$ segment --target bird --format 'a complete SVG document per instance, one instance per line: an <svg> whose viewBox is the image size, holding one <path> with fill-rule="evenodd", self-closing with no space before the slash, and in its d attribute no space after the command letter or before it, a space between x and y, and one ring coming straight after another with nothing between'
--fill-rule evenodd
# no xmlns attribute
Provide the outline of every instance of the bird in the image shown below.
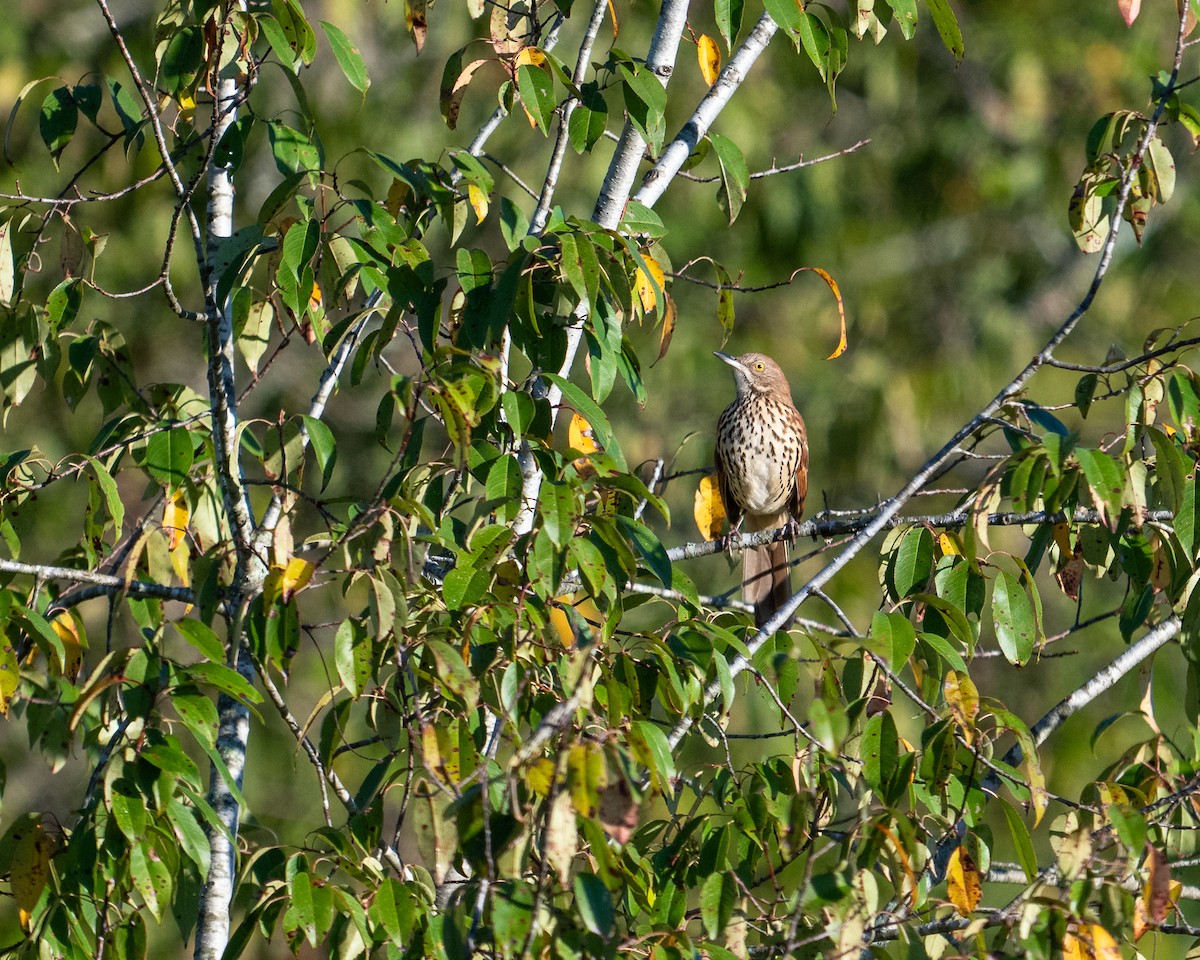
<svg viewBox="0 0 1200 960"><path fill-rule="evenodd" d="M802 515L808 484L809 451L805 422L796 407L785 374L775 361L761 353L747 353L736 357L717 351L714 355L732 367L737 395L718 418L714 457L718 487L730 526L730 538L736 534L744 521L748 533L785 527L793 530ZM756 626L761 628L791 596L787 541L778 539L770 544L748 548L743 553L743 596L754 608Z"/></svg>

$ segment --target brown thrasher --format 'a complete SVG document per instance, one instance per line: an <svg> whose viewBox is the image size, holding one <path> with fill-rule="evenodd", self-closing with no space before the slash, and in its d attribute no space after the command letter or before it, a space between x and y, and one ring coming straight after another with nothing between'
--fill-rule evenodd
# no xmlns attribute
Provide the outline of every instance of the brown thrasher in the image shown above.
<svg viewBox="0 0 1200 960"><path fill-rule="evenodd" d="M807 490L809 453L805 423L795 406L787 379L776 362L762 354L748 353L736 358L717 351L714 355L733 367L737 398L722 412L717 425L715 462L718 485L730 525L730 536L737 533L744 518L748 533L793 525L800 519ZM777 540L769 544L748 548L743 553L743 596L754 607L756 625L761 627L791 596L787 541Z"/></svg>

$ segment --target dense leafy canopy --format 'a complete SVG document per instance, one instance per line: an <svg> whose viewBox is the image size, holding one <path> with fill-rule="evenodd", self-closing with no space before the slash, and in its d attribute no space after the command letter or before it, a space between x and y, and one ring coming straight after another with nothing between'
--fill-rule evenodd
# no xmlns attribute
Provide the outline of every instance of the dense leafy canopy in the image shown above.
<svg viewBox="0 0 1200 960"><path fill-rule="evenodd" d="M749 298L783 291L814 314L833 367L867 348L879 294L866 289L846 358L845 309L857 310L832 242L819 266L773 240L788 228L771 208L788 177L839 187L876 222L919 223L911 186L928 182L948 208L979 188L946 172L947 157L974 161L971 127L927 126L920 157L871 183L852 181L859 148L847 145L812 170L781 162L798 101L850 120L918 55L948 90L985 88L970 71L971 29L946 1L833 4L718 0L713 8L548 2L434 11L418 0L381 11L283 0L166 2L126 19L102 0L73 9L89 38L90 67L63 48L13 90L0 203L0 625L0 710L6 717L0 844L5 952L38 957L141 957L194 941L198 958L320 949L336 956L942 956L950 954L1098 957L1200 935L1191 922L1200 707L1200 393L1186 308L1131 297L1117 347L1089 330L1096 293L1111 282L1121 227L1150 249L1179 202L1175 163L1200 135L1188 81L1191 13L1162 16L1150 85L1103 102L1061 149L1081 172L1059 198L1055 231L1092 257L1075 306L1061 304L1074 268L1048 272L1061 295L1023 327L999 309L966 363L939 354L931 379L904 358L964 333L933 314L877 351L885 388L848 403L825 369L793 383L824 454L835 505L802 524L794 602L761 632L718 582L723 518L689 400L732 392L704 358L713 347L760 338L789 366L792 325ZM759 244L787 250L772 283L743 282L739 252ZM1097 698L1106 708L1084 735L1090 755L1053 735ZM945 306L954 277L909 277L913 305ZM970 281L1001 303L994 261L982 255ZM709 183L701 206L664 190L687 177ZM1178 249L1163 250L1186 304L1193 290ZM1077 70L1127 41L1112 25L1104 49L1073 52ZM412 38L382 58L368 25ZM424 59L386 94L379 78L419 53ZM1143 30L1136 2L1107 12ZM899 493L879 503L863 492L881 479ZM865 458L874 430L889 432L887 450ZM879 257L873 283L886 285L892 258ZM810 186L810 209L834 209Z"/></svg>

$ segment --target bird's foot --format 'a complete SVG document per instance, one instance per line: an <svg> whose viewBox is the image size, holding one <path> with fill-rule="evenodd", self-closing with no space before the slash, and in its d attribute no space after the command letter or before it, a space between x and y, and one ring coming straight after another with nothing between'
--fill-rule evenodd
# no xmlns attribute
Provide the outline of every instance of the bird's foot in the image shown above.
<svg viewBox="0 0 1200 960"><path fill-rule="evenodd" d="M790 517L783 527L785 533L784 535L789 543L794 543L798 539L801 527L801 523L796 517Z"/></svg>

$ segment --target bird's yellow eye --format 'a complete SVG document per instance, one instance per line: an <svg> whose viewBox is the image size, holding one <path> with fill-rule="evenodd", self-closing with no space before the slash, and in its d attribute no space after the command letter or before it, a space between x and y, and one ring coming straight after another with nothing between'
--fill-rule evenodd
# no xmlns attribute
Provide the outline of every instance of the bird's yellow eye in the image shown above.
<svg viewBox="0 0 1200 960"><path fill-rule="evenodd" d="M761 371L764 369L764 365L761 361L755 363L754 366L755 370Z"/></svg>

